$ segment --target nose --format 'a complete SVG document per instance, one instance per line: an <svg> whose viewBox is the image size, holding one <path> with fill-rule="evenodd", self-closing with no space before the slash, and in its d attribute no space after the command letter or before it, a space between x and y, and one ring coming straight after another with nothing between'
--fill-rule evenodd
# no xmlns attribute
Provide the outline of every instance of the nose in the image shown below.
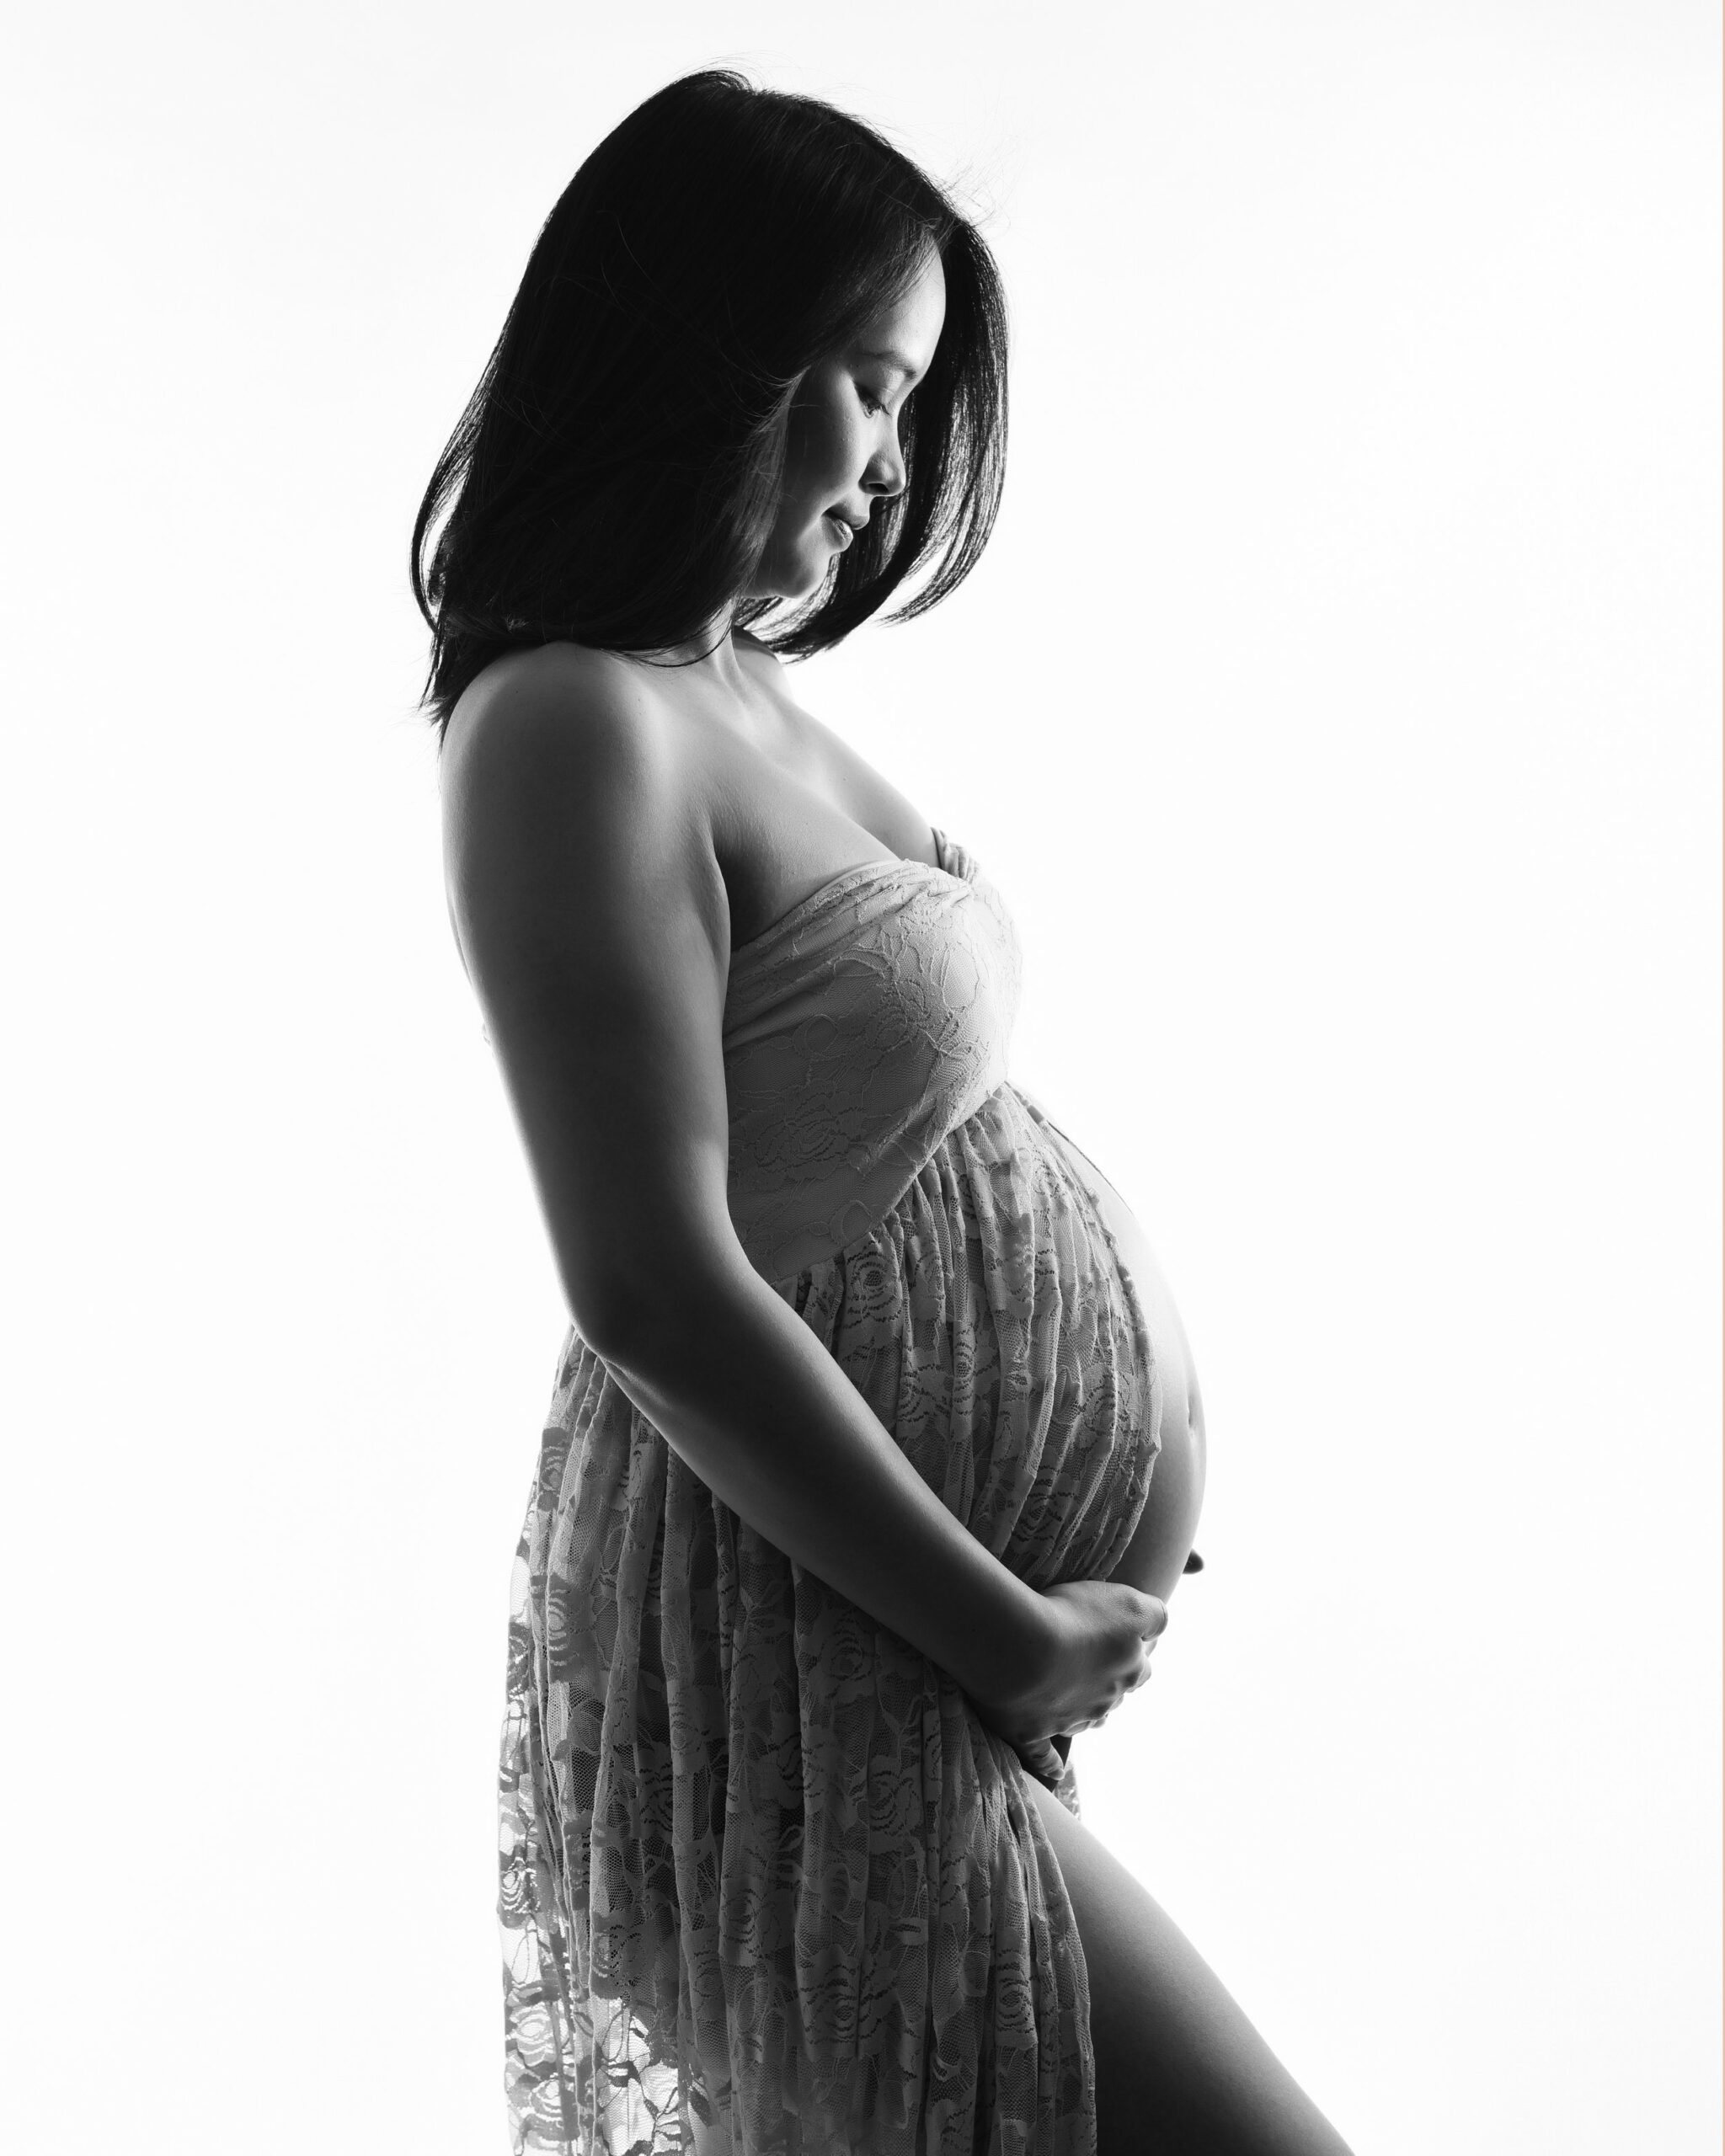
<svg viewBox="0 0 1725 2156"><path fill-rule="evenodd" d="M889 448L880 451L869 461L862 482L864 490L872 496L892 499L905 492L906 475L903 456L895 432Z"/></svg>

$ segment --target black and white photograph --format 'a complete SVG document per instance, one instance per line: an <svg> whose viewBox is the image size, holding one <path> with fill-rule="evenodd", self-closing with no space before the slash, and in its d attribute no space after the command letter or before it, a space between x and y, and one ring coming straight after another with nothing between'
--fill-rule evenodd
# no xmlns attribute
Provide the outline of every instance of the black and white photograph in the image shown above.
<svg viewBox="0 0 1725 2156"><path fill-rule="evenodd" d="M1071 6L323 0L257 9L40 9L8 38L9 883L4 2026L0 2143L50 2156L1712 2156L1721 2142L1725 1276L1725 18L1698 0L1252 0Z"/></svg>

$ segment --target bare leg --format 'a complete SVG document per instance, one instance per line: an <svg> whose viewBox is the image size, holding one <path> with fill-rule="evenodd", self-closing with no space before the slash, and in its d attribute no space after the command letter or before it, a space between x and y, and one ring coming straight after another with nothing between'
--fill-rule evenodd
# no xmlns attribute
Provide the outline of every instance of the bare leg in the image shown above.
<svg viewBox="0 0 1725 2156"><path fill-rule="evenodd" d="M1038 1781L1026 1774L1024 1780L1046 1823L1076 1915L1087 1968L1097 2090L1097 2156L1351 2156L1347 2146L1292 2079L1193 1946L1129 1870Z"/></svg>

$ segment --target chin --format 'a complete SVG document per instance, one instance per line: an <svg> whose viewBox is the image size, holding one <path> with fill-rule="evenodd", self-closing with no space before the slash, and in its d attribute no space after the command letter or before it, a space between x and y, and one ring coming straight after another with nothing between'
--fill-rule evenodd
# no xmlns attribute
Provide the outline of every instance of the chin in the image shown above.
<svg viewBox="0 0 1725 2156"><path fill-rule="evenodd" d="M820 588L838 554L820 520L802 540L775 545L758 567L751 596L770 596L795 600L804 599Z"/></svg>
<svg viewBox="0 0 1725 2156"><path fill-rule="evenodd" d="M793 600L804 599L818 590L825 579L829 560L823 558L814 561L803 561L761 570L757 578L753 595L774 597Z"/></svg>

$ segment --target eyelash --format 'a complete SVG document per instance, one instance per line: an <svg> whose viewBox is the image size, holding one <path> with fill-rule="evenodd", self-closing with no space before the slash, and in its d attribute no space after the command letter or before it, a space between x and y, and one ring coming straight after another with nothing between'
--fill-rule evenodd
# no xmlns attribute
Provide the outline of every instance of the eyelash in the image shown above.
<svg viewBox="0 0 1725 2156"><path fill-rule="evenodd" d="M872 392L859 387L859 397L866 409L873 415L879 415L884 413L887 408L884 401L874 397Z"/></svg>

